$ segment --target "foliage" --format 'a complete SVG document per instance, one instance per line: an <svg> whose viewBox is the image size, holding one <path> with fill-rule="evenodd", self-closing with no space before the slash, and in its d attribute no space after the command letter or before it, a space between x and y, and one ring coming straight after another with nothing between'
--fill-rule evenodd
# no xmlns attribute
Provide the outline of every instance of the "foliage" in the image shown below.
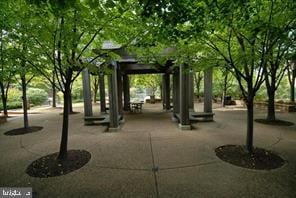
<svg viewBox="0 0 296 198"><path fill-rule="evenodd" d="M134 75L131 80L132 84L136 87L144 88L152 90L151 91L150 95L155 95L155 94L157 90L160 86L162 82L161 79L161 75L157 74L147 74L145 75Z"/></svg>
<svg viewBox="0 0 296 198"><path fill-rule="evenodd" d="M12 102L8 102L7 105L7 109L17 109L22 108L22 102L20 101L16 101ZM1 102L0 104L0 111L4 110L3 109L3 106Z"/></svg>
<svg viewBox="0 0 296 198"><path fill-rule="evenodd" d="M35 105L40 105L44 103L47 100L48 96L46 91L42 89L36 88L29 88L27 92L28 94L27 98L28 97L30 104ZM22 104L22 91L17 88L11 88L8 93L8 103L13 104L11 103Z"/></svg>
<svg viewBox="0 0 296 198"><path fill-rule="evenodd" d="M34 88L29 88L27 92L28 96L29 103L35 105L40 105L42 104L48 99L48 95L46 91L42 89Z"/></svg>
<svg viewBox="0 0 296 198"><path fill-rule="evenodd" d="M22 101L21 96L22 98L22 94L21 91L17 88L11 88L8 93L8 102L12 102L16 101L14 102L19 102L21 103Z"/></svg>
<svg viewBox="0 0 296 198"><path fill-rule="evenodd" d="M83 79L79 78L75 81L74 82L72 86L71 93L73 102L79 101L83 101L83 91L82 80Z"/></svg>

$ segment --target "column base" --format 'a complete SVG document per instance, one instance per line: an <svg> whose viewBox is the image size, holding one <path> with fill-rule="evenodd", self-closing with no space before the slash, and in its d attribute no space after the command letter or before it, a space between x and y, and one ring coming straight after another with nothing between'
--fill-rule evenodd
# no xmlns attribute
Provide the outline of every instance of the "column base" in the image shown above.
<svg viewBox="0 0 296 198"><path fill-rule="evenodd" d="M118 132L120 129L120 127L109 127L108 130L108 132Z"/></svg>
<svg viewBox="0 0 296 198"><path fill-rule="evenodd" d="M210 122L214 121L213 118L214 117L207 117L203 118L203 121L206 122Z"/></svg>
<svg viewBox="0 0 296 198"><path fill-rule="evenodd" d="M184 130L191 130L191 125L185 125L179 124L178 127L179 125L179 129Z"/></svg>
<svg viewBox="0 0 296 198"><path fill-rule="evenodd" d="M123 118L119 121L121 125L122 124L125 123L125 119Z"/></svg>
<svg viewBox="0 0 296 198"><path fill-rule="evenodd" d="M172 121L174 122L178 122L178 119L173 115L171 118Z"/></svg>
<svg viewBox="0 0 296 198"><path fill-rule="evenodd" d="M95 124L91 121L85 121L84 124L86 126Z"/></svg>

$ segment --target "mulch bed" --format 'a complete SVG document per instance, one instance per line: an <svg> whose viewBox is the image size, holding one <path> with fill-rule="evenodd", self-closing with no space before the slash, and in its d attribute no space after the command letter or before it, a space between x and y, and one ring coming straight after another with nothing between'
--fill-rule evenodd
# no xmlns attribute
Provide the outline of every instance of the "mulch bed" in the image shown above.
<svg viewBox="0 0 296 198"><path fill-rule="evenodd" d="M43 127L39 126L31 126L27 128L19 128L8 131L3 134L9 136L21 135L35 132L39 131L43 129Z"/></svg>
<svg viewBox="0 0 296 198"><path fill-rule="evenodd" d="M278 126L290 126L294 125L294 123L282 120L277 120L279 119L275 120L259 119L255 119L256 122L263 124Z"/></svg>
<svg viewBox="0 0 296 198"><path fill-rule="evenodd" d="M285 161L282 158L275 154L270 151L260 148L254 148L253 152L254 153L250 154L246 151L245 146L237 145L225 145L217 148L215 150L217 157L224 161L232 164L238 166L250 169L263 170L269 170L278 168L284 165Z"/></svg>
<svg viewBox="0 0 296 198"><path fill-rule="evenodd" d="M63 160L61 160L57 159L59 153L54 153L40 158L31 163L27 168L26 171L27 174L33 177L45 178L59 176L64 175L79 169L89 162L91 158L91 154L88 152L84 150L68 150L67 155L67 159Z"/></svg>

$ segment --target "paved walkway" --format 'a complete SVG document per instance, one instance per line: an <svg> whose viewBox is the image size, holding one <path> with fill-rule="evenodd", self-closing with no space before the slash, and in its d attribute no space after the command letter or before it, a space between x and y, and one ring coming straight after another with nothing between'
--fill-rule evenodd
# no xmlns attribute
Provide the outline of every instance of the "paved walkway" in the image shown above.
<svg viewBox="0 0 296 198"><path fill-rule="evenodd" d="M0 186L14 187L32 187L38 197L81 197L85 198L90 197L153 197L157 198L190 197L296 197L296 126L286 127L267 126L255 123L255 131L254 138L256 146L269 149L277 153L287 161L286 165L278 169L270 171L255 171L234 166L222 161L215 156L214 148L226 144L244 144L246 132L246 112L240 108L221 108L215 107L215 122L194 124L194 131L180 131L175 123L171 122L171 112L162 112L160 104L150 105L144 104L143 114L127 114L121 131L109 133L104 126L83 126L83 113L71 115L69 135L69 149L85 149L91 153L92 157L89 163L81 169L63 176L43 179L29 177L25 172L26 167L34 160L42 156L58 151L61 133L62 122L61 109L41 109L39 114L30 114L30 124L44 127L43 131L19 136L3 136L4 132L11 129L22 127L22 118L15 118L0 127ZM296 123L296 113L278 113L279 118ZM264 118L264 112L256 112L256 118ZM76 107L75 111L83 112L81 107Z"/></svg>

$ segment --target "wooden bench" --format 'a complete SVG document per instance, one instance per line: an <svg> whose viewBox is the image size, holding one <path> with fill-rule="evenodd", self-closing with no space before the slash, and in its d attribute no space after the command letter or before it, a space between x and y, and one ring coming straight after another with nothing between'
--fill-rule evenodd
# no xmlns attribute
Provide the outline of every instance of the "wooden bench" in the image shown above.
<svg viewBox="0 0 296 198"><path fill-rule="evenodd" d="M102 124L106 124L110 123L110 118L108 114L102 114L104 115L94 116L86 116L84 117L85 125L91 125L95 123Z"/></svg>
<svg viewBox="0 0 296 198"><path fill-rule="evenodd" d="M85 125L102 124L109 124L110 122L110 115L108 114L100 114L102 115L94 116L86 116L84 117ZM124 122L123 116L121 114L119 117L119 121L122 122Z"/></svg>
<svg viewBox="0 0 296 198"><path fill-rule="evenodd" d="M214 113L212 112L190 112L190 120L193 121L213 121L213 119ZM199 119L202 118L204 119Z"/></svg>
<svg viewBox="0 0 296 198"><path fill-rule="evenodd" d="M134 113L138 112L141 113L142 112L142 108L143 102L130 102L130 111Z"/></svg>
<svg viewBox="0 0 296 198"><path fill-rule="evenodd" d="M209 121L213 121L213 119L214 113L202 112L189 112L189 117L190 121L205 121L203 122ZM175 116L180 122L180 114L175 114Z"/></svg>

